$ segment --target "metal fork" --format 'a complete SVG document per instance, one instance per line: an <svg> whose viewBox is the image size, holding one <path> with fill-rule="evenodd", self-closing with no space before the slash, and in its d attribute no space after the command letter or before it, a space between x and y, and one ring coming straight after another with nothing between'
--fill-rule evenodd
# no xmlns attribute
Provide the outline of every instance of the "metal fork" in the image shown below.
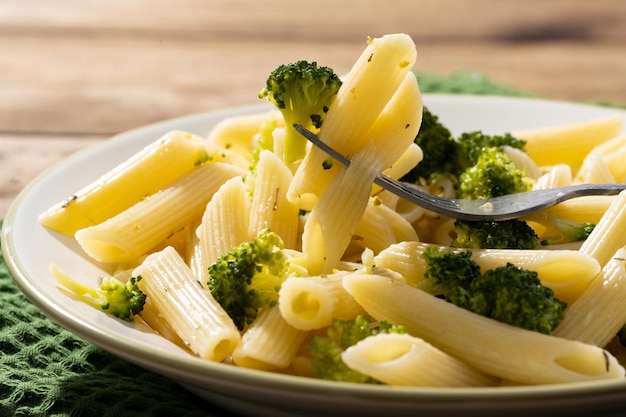
<svg viewBox="0 0 626 417"><path fill-rule="evenodd" d="M626 184L584 184L518 193L486 199L475 200L443 198L423 191L408 183L401 182L383 174L379 173L374 182L378 185L396 195L414 204L434 212L454 218L470 221L501 221L515 219L545 209L572 198L593 195L615 195L626 189ZM350 165L350 160L320 140L317 135L298 124L294 124L295 129L307 139L337 161L346 166Z"/></svg>

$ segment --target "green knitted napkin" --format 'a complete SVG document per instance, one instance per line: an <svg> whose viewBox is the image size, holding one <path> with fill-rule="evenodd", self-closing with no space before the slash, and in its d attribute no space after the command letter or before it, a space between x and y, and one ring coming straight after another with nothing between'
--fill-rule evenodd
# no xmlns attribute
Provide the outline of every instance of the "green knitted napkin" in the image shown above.
<svg viewBox="0 0 626 417"><path fill-rule="evenodd" d="M21 293L15 284L0 253L0 416L109 416L113 417L188 416L214 417L231 415L197 398L169 379L133 365L81 339L52 322ZM430 74L418 74L422 92L487 94L506 95L530 95L511 88L493 83L480 74L462 71L445 78Z"/></svg>

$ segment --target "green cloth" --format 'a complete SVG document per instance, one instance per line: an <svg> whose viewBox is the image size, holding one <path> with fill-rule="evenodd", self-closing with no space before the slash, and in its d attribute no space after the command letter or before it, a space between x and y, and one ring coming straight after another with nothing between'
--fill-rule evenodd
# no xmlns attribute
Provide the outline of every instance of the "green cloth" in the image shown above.
<svg viewBox="0 0 626 417"><path fill-rule="evenodd" d="M114 356L72 334L51 321L20 292L9 273L4 260L0 254L0 416L109 416L113 417L154 416L204 416L211 417L231 415L197 398L169 379L138 367ZM447 77L418 73L422 92L489 94L527 96L527 94L505 86L494 84L480 74L469 72L460 72Z"/></svg>

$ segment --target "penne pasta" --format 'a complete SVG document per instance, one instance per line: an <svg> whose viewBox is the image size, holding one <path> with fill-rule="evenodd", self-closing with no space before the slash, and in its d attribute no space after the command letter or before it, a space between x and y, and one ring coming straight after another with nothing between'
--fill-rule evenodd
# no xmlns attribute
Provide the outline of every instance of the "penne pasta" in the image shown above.
<svg viewBox="0 0 626 417"><path fill-rule="evenodd" d="M626 236L623 232L626 228L626 191L623 191L613 199L607 210L588 237L581 246L580 252L593 257L597 259L601 266L605 265L618 249L626 245Z"/></svg>
<svg viewBox="0 0 626 417"><path fill-rule="evenodd" d="M138 286L146 295L153 307L157 311L156 315L163 318L194 353L205 359L213 361L222 361L232 352L239 342L240 334L232 321L223 309L213 298L210 293L199 285L188 266L176 251L169 247L161 251L148 256L142 264L133 271L133 276L141 276Z"/></svg>
<svg viewBox="0 0 626 417"><path fill-rule="evenodd" d="M310 330L317 329L331 325L333 319L344 320L351 320L365 311L343 288L342 281L346 273L339 273L330 275L315 277L289 277L283 283L280 290L278 303L281 314L287 323L300 330Z"/></svg>
<svg viewBox="0 0 626 417"><path fill-rule="evenodd" d="M241 177L237 176L226 181L218 190L207 205L202 217L200 224L196 230L198 241L198 265L196 269L200 272L199 278L204 284L208 278L208 268L222 256L236 246L253 238L249 232L250 202L246 187Z"/></svg>
<svg viewBox="0 0 626 417"><path fill-rule="evenodd" d="M75 238L86 253L98 262L127 262L137 259L155 247L169 236L201 216L212 195L227 179L244 174L240 168L229 164L216 162L205 164L179 179L163 190L146 198L124 211L100 224L76 231Z"/></svg>
<svg viewBox="0 0 626 417"><path fill-rule="evenodd" d="M566 124L557 126L512 132L513 136L526 141L526 152L538 166L549 166L562 163L569 165L573 169L577 169L582 164L583 160L592 149L600 144L617 136L622 130L624 122L622 115L616 114L611 116L597 118L575 123Z"/></svg>
<svg viewBox="0 0 626 417"><path fill-rule="evenodd" d="M297 249L298 238L299 208L287 199L286 194L292 179L292 173L279 157L272 152L265 150L260 153L254 181L254 187L250 210L249 231L250 236L255 236L262 230L268 228L279 235L283 241L286 248Z"/></svg>
<svg viewBox="0 0 626 417"><path fill-rule="evenodd" d="M472 313L406 284L376 275L354 274L344 279L344 287L364 308L373 318L405 326L409 334L420 338L477 369L500 378L527 384L547 384L624 378L624 369L611 354L599 347L518 328Z"/></svg>
<svg viewBox="0 0 626 417"><path fill-rule="evenodd" d="M498 378L488 375L469 366L463 362L447 354L421 339L407 334L389 333L381 333L369 337L348 348L341 356L342 360L351 368L386 384L399 386L444 387L466 387L495 386L498 382Z"/></svg>
<svg viewBox="0 0 626 417"><path fill-rule="evenodd" d="M511 263L521 268L536 271L542 284L552 289L556 297L563 301L570 303L580 296L601 270L599 262L594 258L575 250L524 250L487 249L472 251L472 259L484 270L491 269ZM375 266L390 269L399 273L412 285L417 285L423 278L426 267L426 261L421 257L428 246L433 244L418 242L403 242L390 246L375 257ZM461 251L466 249L457 249L443 246L439 249L454 251Z"/></svg>
<svg viewBox="0 0 626 417"><path fill-rule="evenodd" d="M262 310L254 321L245 331L239 344L232 353L232 359L234 363L242 367L265 370L283 369L288 367L292 362L308 333L307 331L299 330L289 325L282 316L278 308L273 307Z"/></svg>
<svg viewBox="0 0 626 417"><path fill-rule="evenodd" d="M40 223L50 229L72 236L77 230L98 224L118 214L148 196L153 194L208 160L210 156L205 148L204 139L191 133L180 131L173 131L147 146L131 157L93 182L78 191L66 200L51 207L39 216Z"/></svg>
<svg viewBox="0 0 626 417"><path fill-rule="evenodd" d="M417 233L410 223L402 216L395 211L383 204L377 196L369 199L366 209L357 226L352 239L354 243L363 248L367 248L377 253L393 244L404 241L414 241L418 240Z"/></svg>
<svg viewBox="0 0 626 417"><path fill-rule="evenodd" d="M564 319L557 327L554 332L556 336L605 347L618 332L626 322L626 265L626 249L620 248L607 263L599 274L577 300L566 309Z"/></svg>

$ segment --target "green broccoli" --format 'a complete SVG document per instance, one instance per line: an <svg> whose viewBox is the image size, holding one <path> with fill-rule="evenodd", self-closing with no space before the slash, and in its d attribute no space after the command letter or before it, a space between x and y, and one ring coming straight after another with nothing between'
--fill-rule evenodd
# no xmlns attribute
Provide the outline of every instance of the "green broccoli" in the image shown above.
<svg viewBox="0 0 626 417"><path fill-rule="evenodd" d="M362 383L378 383L380 382L348 367L341 358L342 353L349 347L370 336L381 333L406 333L404 326L393 325L385 321L375 322L364 316L357 316L354 320L346 321L336 320L328 327L326 336L312 336L309 345L309 352L312 356L312 365L318 378L329 380Z"/></svg>
<svg viewBox="0 0 626 417"><path fill-rule="evenodd" d="M423 159L410 171L401 178L401 181L415 184L419 182L420 178L425 179L428 183L439 176L454 172L456 176L455 157L457 147L451 132L440 122L438 116L435 115L424 105L421 125L414 141L422 150L423 154Z"/></svg>
<svg viewBox="0 0 626 417"><path fill-rule="evenodd" d="M284 244L280 236L266 228L258 234L252 241L242 243L223 255L208 268L209 277L207 285L214 298L224 309L241 331L256 318L260 307L273 307L277 302L279 289L289 270L289 257L283 252Z"/></svg>
<svg viewBox="0 0 626 417"><path fill-rule="evenodd" d="M563 318L567 304L557 299L551 289L542 285L536 272L520 268L512 264L481 272L479 266L472 260L470 250L460 253L442 250L430 246L422 255L427 264L423 282L419 284L419 288L467 310L511 325L550 335Z"/></svg>
<svg viewBox="0 0 626 417"><path fill-rule="evenodd" d="M137 283L142 279L141 276L134 277L130 277L128 281L124 282L114 277L104 277L99 288L93 287L79 283L67 275L55 265L51 264L51 271L55 277L63 286L68 291L82 301L109 314L124 320L132 321L135 315L139 314L143 309L146 299L146 295L138 288Z"/></svg>
<svg viewBox="0 0 626 417"><path fill-rule="evenodd" d="M501 150L505 146L513 147L525 152L526 141L513 137L509 132L502 135L488 135L481 131L475 131L463 133L454 140L458 149L457 154L457 164L461 170L465 170L471 166L476 164L480 156L486 148L497 148Z"/></svg>
<svg viewBox="0 0 626 417"><path fill-rule="evenodd" d="M546 238L541 241L541 245L548 245L561 243L578 242L586 240L591 233L595 229L595 224L591 222L580 223L572 220L551 216L547 216L548 219L554 226L559 235L557 236Z"/></svg>
<svg viewBox="0 0 626 417"><path fill-rule="evenodd" d="M320 128L331 103L342 83L339 77L328 67L318 66L316 62L299 61L291 64L281 65L271 72L267 79L265 88L259 93L259 98L265 98L276 106L281 112L285 121L285 129L284 160L287 164L291 164L303 158L306 150L306 139L295 130L292 124L299 124L308 129Z"/></svg>
<svg viewBox="0 0 626 417"><path fill-rule="evenodd" d="M456 219L454 225L454 230L456 237L451 241L451 246L460 248L481 249L534 249L539 245L540 240L533 228L529 226L527 222L517 219L502 221L469 221Z"/></svg>
<svg viewBox="0 0 626 417"><path fill-rule="evenodd" d="M475 164L467 169L459 176L459 180L457 186L457 197L476 200L494 197L521 192L528 191L532 188L533 182L526 175L525 171L517 169L515 165L507 155L497 147L487 147L479 154Z"/></svg>

